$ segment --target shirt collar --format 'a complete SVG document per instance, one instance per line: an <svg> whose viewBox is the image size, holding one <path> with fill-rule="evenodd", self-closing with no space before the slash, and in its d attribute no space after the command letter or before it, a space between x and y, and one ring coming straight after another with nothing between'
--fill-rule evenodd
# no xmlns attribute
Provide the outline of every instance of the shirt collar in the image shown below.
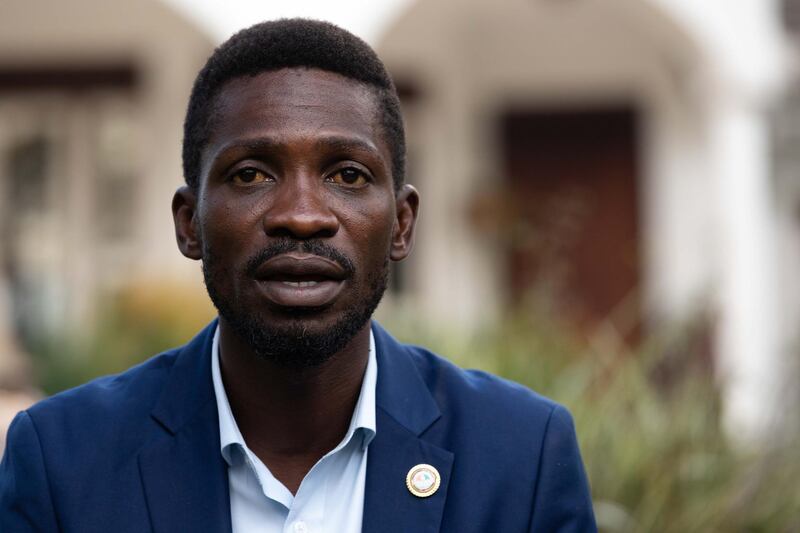
<svg viewBox="0 0 800 533"><path fill-rule="evenodd" d="M376 405L377 363L373 333L370 327L370 336L368 362L362 383L360 394L347 431L343 440L331 453L335 452L347 445L360 428L363 435L361 450L365 450L376 434ZM233 415L221 376L219 356L219 326L217 326L213 337L211 358L212 372L212 378L218 413L220 434L220 447L221 453L229 465L233 465L235 460L233 449L246 449L246 445Z"/></svg>

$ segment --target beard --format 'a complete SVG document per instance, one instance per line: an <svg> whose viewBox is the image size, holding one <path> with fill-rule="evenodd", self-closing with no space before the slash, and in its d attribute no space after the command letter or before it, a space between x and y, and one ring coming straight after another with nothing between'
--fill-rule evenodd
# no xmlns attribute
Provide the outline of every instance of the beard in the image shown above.
<svg viewBox="0 0 800 533"><path fill-rule="evenodd" d="M202 266L203 275L208 294L219 314L258 357L284 367L302 369L316 367L329 360L344 348L369 320L380 302L388 284L389 260L388 250L380 269L368 275L365 281L363 294L355 294L354 304L341 315L331 326L318 330L309 330L308 322L324 309L316 308L297 308L281 310L281 314L289 320L277 325L263 318L259 309L248 309L235 291L222 289L231 274L229 270L219 263L212 250L204 246ZM271 258L292 251L301 251L336 261L347 273L347 279L352 280L357 273L351 260L336 249L320 241L298 241L291 239L284 239L271 245L249 260L240 275L253 280L259 266Z"/></svg>

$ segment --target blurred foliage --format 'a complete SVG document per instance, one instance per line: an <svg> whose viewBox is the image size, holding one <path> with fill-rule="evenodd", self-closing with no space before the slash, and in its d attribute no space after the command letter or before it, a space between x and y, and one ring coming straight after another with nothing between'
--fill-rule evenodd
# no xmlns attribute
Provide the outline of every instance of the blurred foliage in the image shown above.
<svg viewBox="0 0 800 533"><path fill-rule="evenodd" d="M165 282L133 285L121 291L104 297L91 330L65 331L38 339L31 349L38 386L48 395L83 383L100 375L118 373L162 351L185 343L215 316L215 311L202 288L191 287L178 283Z"/></svg>
<svg viewBox="0 0 800 533"><path fill-rule="evenodd" d="M720 424L720 398L714 383L707 346L703 341L708 321L694 320L695 326L661 334L631 351L612 329L600 330L587 343L566 332L563 326L536 313L525 313L501 326L467 336L460 332L438 329L393 315L388 327L404 340L427 346L466 367L478 367L521 383L568 406L574 416L584 460L591 483L598 522L604 533L800 532L800 439L779 431L763 449L742 449L732 446ZM120 371L164 349L184 343L209 321L214 313L204 294L174 285L134 287L109 299L91 336L66 334L40 342L36 360L42 388L50 394L98 375Z"/></svg>
<svg viewBox="0 0 800 533"><path fill-rule="evenodd" d="M506 322L502 327L467 337L433 332L421 324L399 323L400 335L407 341L424 344L448 356L461 366L478 368L515 380L567 406L574 417L584 461L591 484L598 525L604 533L800 532L800 439L776 428L775 438L761 449L732 445L722 428L720 399L714 383L707 344L708 322L698 318L693 326L663 333L631 351L613 330L601 331L587 343L568 333L564 326L544 317L530 314Z"/></svg>

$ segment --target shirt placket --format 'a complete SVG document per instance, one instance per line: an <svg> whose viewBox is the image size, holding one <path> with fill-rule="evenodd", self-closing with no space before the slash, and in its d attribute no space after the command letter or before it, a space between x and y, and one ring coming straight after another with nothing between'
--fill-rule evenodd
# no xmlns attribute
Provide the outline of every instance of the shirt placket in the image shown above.
<svg viewBox="0 0 800 533"><path fill-rule="evenodd" d="M282 533L322 533L326 531L325 526L324 514L326 493L324 485L331 457L326 455L309 472L303 480L293 500Z"/></svg>

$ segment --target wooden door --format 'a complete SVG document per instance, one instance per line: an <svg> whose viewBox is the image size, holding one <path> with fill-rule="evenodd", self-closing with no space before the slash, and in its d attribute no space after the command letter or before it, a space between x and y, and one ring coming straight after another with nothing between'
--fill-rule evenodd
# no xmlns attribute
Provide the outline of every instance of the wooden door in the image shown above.
<svg viewBox="0 0 800 533"><path fill-rule="evenodd" d="M583 333L589 333L604 320L611 320L629 341L638 334L639 301L636 291L639 281L639 246L637 188L637 122L635 112L629 109L560 112L510 111L501 118L506 177L515 219L509 238L507 257L508 290L512 304L533 303L547 308Z"/></svg>

